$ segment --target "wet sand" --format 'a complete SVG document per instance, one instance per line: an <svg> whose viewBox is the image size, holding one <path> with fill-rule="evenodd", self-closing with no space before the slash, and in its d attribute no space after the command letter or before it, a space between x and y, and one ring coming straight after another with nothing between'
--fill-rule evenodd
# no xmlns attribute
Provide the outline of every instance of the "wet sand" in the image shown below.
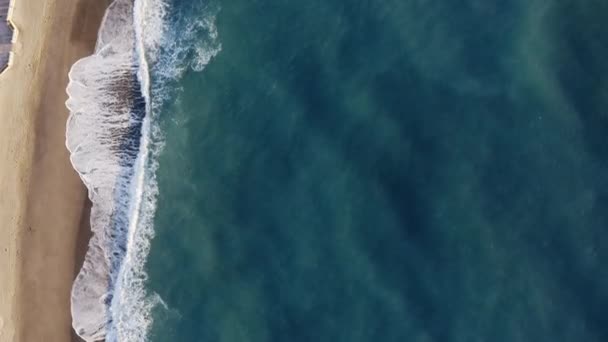
<svg viewBox="0 0 608 342"><path fill-rule="evenodd" d="M84 255L89 236L86 192L78 176L72 169L65 143L65 129L68 112L65 106L69 67L78 59L92 53L99 24L109 0L15 0L11 19L18 32L18 38L13 47L14 57L12 66L0 75L0 189L0 253L0 341L70 341L73 337L70 312L70 293L72 281Z"/></svg>

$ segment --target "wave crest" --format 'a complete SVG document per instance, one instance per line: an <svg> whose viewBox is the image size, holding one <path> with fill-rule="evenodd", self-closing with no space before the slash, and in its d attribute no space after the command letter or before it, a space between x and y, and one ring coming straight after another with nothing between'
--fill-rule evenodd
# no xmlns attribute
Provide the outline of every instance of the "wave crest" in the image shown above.
<svg viewBox="0 0 608 342"><path fill-rule="evenodd" d="M157 167L156 157L162 148L162 135L154 122L155 112L168 97L167 83L180 77L188 67L201 71L220 50L214 20L216 12L211 12L198 21L173 22L171 28L166 21L168 6L163 0L115 0L108 8L100 29L95 53L74 64L69 75L67 106L71 112L67 124L66 145L71 153L71 162L87 187L93 205L91 211L91 228L93 233L83 266L74 283L71 296L73 326L78 335L86 341L145 341L151 322L151 309L163 301L156 295L147 295L144 287L147 276L144 267L154 233L153 221L158 193L155 176ZM151 85L151 72L157 76Z"/></svg>

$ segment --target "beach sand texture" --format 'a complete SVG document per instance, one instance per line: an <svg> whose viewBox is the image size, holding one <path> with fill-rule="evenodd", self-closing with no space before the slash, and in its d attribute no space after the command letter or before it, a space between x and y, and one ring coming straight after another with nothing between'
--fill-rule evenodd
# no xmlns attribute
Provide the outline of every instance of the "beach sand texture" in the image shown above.
<svg viewBox="0 0 608 342"><path fill-rule="evenodd" d="M87 242L88 222L86 215L86 192L78 176L71 167L65 144L65 129L68 112L65 106L69 67L77 60L93 51L98 27L109 0L14 0L11 18L19 36L13 47L14 57L12 66L0 74L0 222L0 342L19 341L72 341L70 309L70 295L71 285Z"/></svg>

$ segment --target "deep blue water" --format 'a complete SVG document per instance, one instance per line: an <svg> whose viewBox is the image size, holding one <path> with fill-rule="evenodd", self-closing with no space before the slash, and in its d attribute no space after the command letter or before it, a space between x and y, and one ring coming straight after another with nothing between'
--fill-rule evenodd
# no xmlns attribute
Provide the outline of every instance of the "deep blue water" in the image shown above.
<svg viewBox="0 0 608 342"><path fill-rule="evenodd" d="M177 22L192 22L214 16L222 48L202 72L190 70L180 79L158 120L166 144L158 160L159 196L152 247L147 266L149 293L157 293L167 305L156 308L150 341L253 342L345 341L402 341L423 342L608 341L608 154L608 2L564 0L455 1L386 0L380 1L170 0L169 14Z"/></svg>

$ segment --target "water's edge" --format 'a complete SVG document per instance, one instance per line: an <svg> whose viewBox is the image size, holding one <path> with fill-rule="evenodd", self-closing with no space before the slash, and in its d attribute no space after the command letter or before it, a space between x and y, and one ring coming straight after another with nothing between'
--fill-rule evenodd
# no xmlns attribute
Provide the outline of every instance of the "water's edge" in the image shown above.
<svg viewBox="0 0 608 342"><path fill-rule="evenodd" d="M153 307L162 302L154 293L146 293L144 285L147 277L144 267L154 233L153 223L158 192L156 179L157 157L162 149L163 141L157 118L164 102L168 100L178 87L168 86L187 70L201 71L221 49L215 24L216 11L209 10L204 3L199 4L206 13L198 20L165 20L169 6L166 0L115 0L108 8L100 28L95 53L75 63L70 71L67 91L69 98L66 104L70 112L67 124L66 142L72 164L88 189L92 203L91 216L92 235L84 263L73 285L71 300L74 331L86 341L145 341L152 322L151 313ZM173 19L180 18L179 14L173 14Z"/></svg>
<svg viewBox="0 0 608 342"><path fill-rule="evenodd" d="M144 193L149 189L154 189L153 183L144 185L146 178L145 166L148 162L149 128L149 72L142 40L142 30L137 28L141 21L140 12L144 10L146 1L115 0L108 8L100 29L95 53L75 63L69 74L70 81L67 90L69 98L66 104L70 111L66 132L66 145L71 154L71 162L89 190L89 196L93 204L91 211L91 228L93 233L83 266L74 283L72 291L72 308L73 326L78 335L87 341L96 341L106 338L111 341L117 338L117 325L121 323L113 311L118 302L124 303L131 294L121 292L121 283L136 281L124 278L141 276L132 272L133 253L137 254L142 244L135 241L144 201L154 199ZM143 336L148 326L139 322L139 335ZM154 204L146 206L153 211ZM123 274L127 269L131 271L128 275Z"/></svg>

